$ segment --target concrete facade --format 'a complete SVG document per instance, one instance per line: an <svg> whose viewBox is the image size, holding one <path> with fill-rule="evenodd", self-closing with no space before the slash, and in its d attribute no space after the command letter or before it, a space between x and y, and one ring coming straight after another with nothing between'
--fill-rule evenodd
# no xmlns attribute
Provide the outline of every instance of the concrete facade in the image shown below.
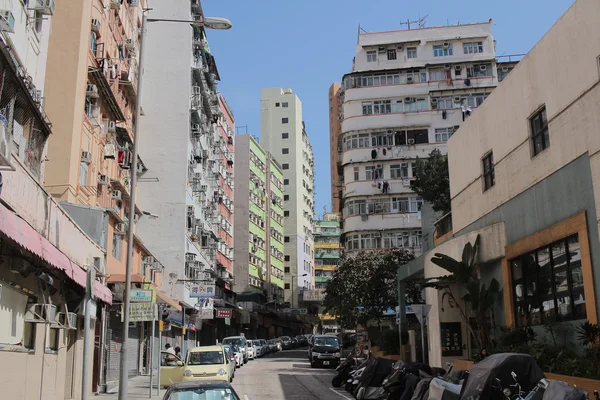
<svg viewBox="0 0 600 400"><path fill-rule="evenodd" d="M302 117L302 102L290 89L271 88L261 90L261 126L260 145L272 155L282 167L284 182L284 192L287 200L284 201L284 253L290 260L285 265L290 271L285 277L286 288L285 301L293 307L297 306L303 290L314 288L314 275L313 256L314 252L312 227L314 212L314 156ZM297 289L292 299L293 286Z"/></svg>
<svg viewBox="0 0 600 400"><path fill-rule="evenodd" d="M329 134L330 150L331 194L331 203L332 211L341 214L342 210L340 206L343 190L342 184L343 180L342 170L340 162L340 155L342 152L342 143L340 135L341 129L341 115L342 107L340 95L341 83L333 83L329 89Z"/></svg>
<svg viewBox="0 0 600 400"><path fill-rule="evenodd" d="M470 117L498 84L498 71L509 72L498 68L490 21L483 23L359 34L352 72L344 76L342 86L338 93L342 105L339 114L341 125L337 165L332 164L332 181L339 173L343 190L342 206L345 249L350 252L366 249L406 248L418 254L422 253L422 200L415 195L410 186L415 174L416 158L426 158L434 148L445 154L447 150L447 141L464 121ZM330 127L332 136L336 127L331 119L337 112L332 103L335 97L330 88ZM336 184L332 183L332 199L337 194Z"/></svg>
<svg viewBox="0 0 600 400"><path fill-rule="evenodd" d="M439 276L442 272L428 261L434 252L458 257L466 241L473 242L476 234L480 234L484 251L480 255L483 280L487 282L493 277L501 281L501 298L494 310L497 324L508 326L530 326L543 335L542 323L548 318L556 319L572 328L586 320L597 324L598 318L600 244L598 218L600 189L598 172L600 140L596 129L600 122L597 107L600 102L599 68L600 36L595 22L600 16L600 6L594 0L577 0L523 59L473 116L450 139L448 145L452 206L452 231L435 241L437 246L425 256L424 268L425 276ZM443 322L461 322L463 329L463 342L472 347L460 316L442 305L437 292L427 289L426 299L433 307L429 317L430 364L442 366L445 359L436 327ZM539 287L545 288L543 301L531 293ZM567 345L578 349L576 337L569 337ZM590 40L572 40L584 36ZM528 282L536 281L534 289ZM462 356L470 356L466 349Z"/></svg>
<svg viewBox="0 0 600 400"><path fill-rule="evenodd" d="M236 136L235 159L235 185L236 191L234 229L234 236L236 244L234 254L234 291L238 293L250 292L263 294L266 302L282 303L284 294L284 250L283 237L284 233L283 200L283 174L278 164L259 144L250 134Z"/></svg>

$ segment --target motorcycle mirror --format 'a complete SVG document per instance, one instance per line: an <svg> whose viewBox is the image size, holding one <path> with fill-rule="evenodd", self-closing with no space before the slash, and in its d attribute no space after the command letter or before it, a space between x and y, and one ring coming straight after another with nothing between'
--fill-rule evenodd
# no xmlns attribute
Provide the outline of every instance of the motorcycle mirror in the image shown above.
<svg viewBox="0 0 600 400"><path fill-rule="evenodd" d="M515 372L513 371L511 371L511 376L514 377L512 378L516 380L517 376Z"/></svg>
<svg viewBox="0 0 600 400"><path fill-rule="evenodd" d="M510 398L511 394L511 393L510 389L506 388L504 389L503 390L503 394L508 398Z"/></svg>

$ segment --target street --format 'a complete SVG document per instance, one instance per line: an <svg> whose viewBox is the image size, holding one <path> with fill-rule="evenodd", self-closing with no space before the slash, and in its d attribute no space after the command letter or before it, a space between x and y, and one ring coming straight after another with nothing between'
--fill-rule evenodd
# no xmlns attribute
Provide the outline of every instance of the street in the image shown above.
<svg viewBox="0 0 600 400"><path fill-rule="evenodd" d="M335 369L312 369L308 361L306 349L298 349L278 352L253 361L236 370L236 374L232 385L242 400L261 400L265 399L282 400L340 400L349 398L346 393L341 390L339 394L331 389L331 380L335 373Z"/></svg>

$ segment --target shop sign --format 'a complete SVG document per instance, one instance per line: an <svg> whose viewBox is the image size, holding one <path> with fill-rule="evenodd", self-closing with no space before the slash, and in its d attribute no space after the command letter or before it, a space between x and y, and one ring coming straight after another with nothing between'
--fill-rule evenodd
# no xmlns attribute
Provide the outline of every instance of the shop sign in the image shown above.
<svg viewBox="0 0 600 400"><path fill-rule="evenodd" d="M130 303L130 314L129 318L130 322L137 322L152 321L157 319L157 308L155 303ZM123 320L123 312L121 318Z"/></svg>
<svg viewBox="0 0 600 400"><path fill-rule="evenodd" d="M130 301L135 302L148 302L148 303L152 302L153 294L152 290L142 290L136 289L130 291Z"/></svg>
<svg viewBox="0 0 600 400"><path fill-rule="evenodd" d="M197 315L200 319L201 320L212 320L213 318L213 314L214 310L210 309L201 309Z"/></svg>
<svg viewBox="0 0 600 400"><path fill-rule="evenodd" d="M215 297L215 285L193 285L190 289L190 297L193 298L211 298Z"/></svg>
<svg viewBox="0 0 600 400"><path fill-rule="evenodd" d="M200 299L198 303L195 308L199 311L196 317L202 320L209 320L213 319L214 313L214 298L203 298L205 299Z"/></svg>
<svg viewBox="0 0 600 400"><path fill-rule="evenodd" d="M225 319L223 318L228 318L228 319L232 318L232 310L230 309L217 309L216 312L216 318Z"/></svg>

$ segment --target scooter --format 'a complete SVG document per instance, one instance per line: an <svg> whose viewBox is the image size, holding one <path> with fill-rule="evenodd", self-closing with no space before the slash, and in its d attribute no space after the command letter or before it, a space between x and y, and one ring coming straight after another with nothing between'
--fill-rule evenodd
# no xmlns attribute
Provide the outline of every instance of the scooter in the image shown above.
<svg viewBox="0 0 600 400"><path fill-rule="evenodd" d="M515 383L509 386L513 388L516 392L514 395L510 388L504 388L502 391L507 400L529 400L533 399L537 392L541 390L545 390L548 386L549 383L547 379L543 378L538 383L527 395L524 391L523 392L520 384L517 379L517 375L513 372L510 373Z"/></svg>
<svg viewBox="0 0 600 400"><path fill-rule="evenodd" d="M348 379L351 373L355 368L358 362L351 354L347 359L340 363L336 369L337 373L332 379L332 385L334 388L338 388L342 386Z"/></svg>

